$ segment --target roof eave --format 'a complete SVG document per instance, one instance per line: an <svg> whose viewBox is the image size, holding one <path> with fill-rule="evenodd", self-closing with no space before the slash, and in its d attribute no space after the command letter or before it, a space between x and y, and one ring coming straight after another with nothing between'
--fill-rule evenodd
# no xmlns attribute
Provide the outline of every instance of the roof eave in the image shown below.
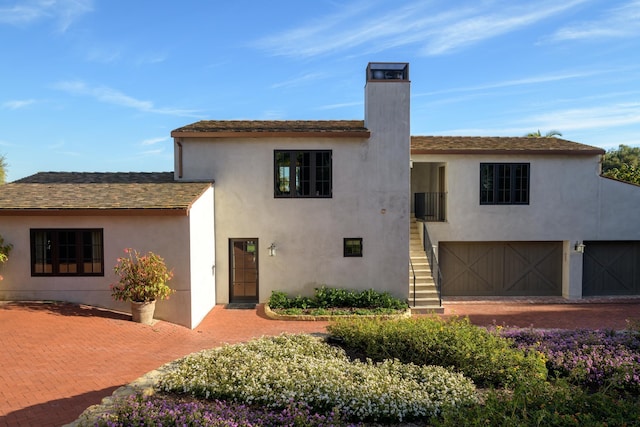
<svg viewBox="0 0 640 427"><path fill-rule="evenodd" d="M222 131L218 132L204 131L171 131L171 137L176 138L278 138L289 137L312 138L322 137L331 138L370 138L371 132L367 130L355 130L353 131L306 131L302 132L290 131L275 131L271 132L245 131Z"/></svg>
<svg viewBox="0 0 640 427"><path fill-rule="evenodd" d="M0 209L0 216L164 216L188 216L190 208L185 207L178 208L10 208Z"/></svg>
<svg viewBox="0 0 640 427"><path fill-rule="evenodd" d="M597 149L591 150L572 150L568 149L564 150L554 150L534 149L530 150L498 149L411 149L411 153L416 155L421 154L452 154L456 155L475 154L479 155L484 154L518 155L583 155L587 156L600 155L606 154L604 150Z"/></svg>

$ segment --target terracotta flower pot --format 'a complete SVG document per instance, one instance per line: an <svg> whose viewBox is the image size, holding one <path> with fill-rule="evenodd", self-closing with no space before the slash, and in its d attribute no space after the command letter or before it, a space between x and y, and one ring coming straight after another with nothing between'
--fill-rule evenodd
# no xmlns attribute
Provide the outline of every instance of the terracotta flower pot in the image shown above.
<svg viewBox="0 0 640 427"><path fill-rule="evenodd" d="M148 325L152 324L155 309L155 305L156 301L154 299L153 301L143 302L137 302L133 301L131 302L132 320L135 322L144 324Z"/></svg>

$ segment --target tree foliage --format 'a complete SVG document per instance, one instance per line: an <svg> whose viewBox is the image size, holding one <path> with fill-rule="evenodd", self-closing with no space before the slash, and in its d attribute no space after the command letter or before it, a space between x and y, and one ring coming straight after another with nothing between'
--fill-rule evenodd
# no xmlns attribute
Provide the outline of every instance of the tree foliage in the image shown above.
<svg viewBox="0 0 640 427"><path fill-rule="evenodd" d="M640 147L632 147L622 144L616 149L611 149L607 151L604 157L602 165L603 174L604 173L612 169L620 169L623 163L636 168L640 166Z"/></svg>
<svg viewBox="0 0 640 427"><path fill-rule="evenodd" d="M6 175L7 165L5 156L1 155L0 156L0 184L4 184L6 180Z"/></svg>
<svg viewBox="0 0 640 427"><path fill-rule="evenodd" d="M640 147L632 147L622 144L616 149L607 150L602 163L602 171L604 176L640 185Z"/></svg>
<svg viewBox="0 0 640 427"><path fill-rule="evenodd" d="M556 130L551 130L544 134L544 135L540 132L539 128L536 132L532 132L527 134L526 137L543 138L550 138L560 136L562 136L562 133Z"/></svg>
<svg viewBox="0 0 640 427"><path fill-rule="evenodd" d="M640 166L632 166L624 163L618 168L613 168L602 174L607 177L640 185Z"/></svg>

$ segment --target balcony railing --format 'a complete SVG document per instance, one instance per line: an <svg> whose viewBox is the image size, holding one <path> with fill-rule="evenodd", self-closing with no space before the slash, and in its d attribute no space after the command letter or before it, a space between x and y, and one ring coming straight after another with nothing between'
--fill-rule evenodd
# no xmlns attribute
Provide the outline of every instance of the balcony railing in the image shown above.
<svg viewBox="0 0 640 427"><path fill-rule="evenodd" d="M426 221L438 221L442 222L446 220L446 193L436 192L426 192L422 193L415 193L414 208L415 218Z"/></svg>

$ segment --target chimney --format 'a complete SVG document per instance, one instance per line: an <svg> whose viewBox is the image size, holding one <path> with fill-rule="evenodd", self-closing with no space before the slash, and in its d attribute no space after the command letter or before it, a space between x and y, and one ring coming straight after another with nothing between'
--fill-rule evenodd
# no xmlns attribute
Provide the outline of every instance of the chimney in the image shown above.
<svg viewBox="0 0 640 427"><path fill-rule="evenodd" d="M410 140L410 96L409 63L387 63L377 62L368 64L366 71L365 102L365 126L374 133L375 131L400 137L405 144Z"/></svg>

